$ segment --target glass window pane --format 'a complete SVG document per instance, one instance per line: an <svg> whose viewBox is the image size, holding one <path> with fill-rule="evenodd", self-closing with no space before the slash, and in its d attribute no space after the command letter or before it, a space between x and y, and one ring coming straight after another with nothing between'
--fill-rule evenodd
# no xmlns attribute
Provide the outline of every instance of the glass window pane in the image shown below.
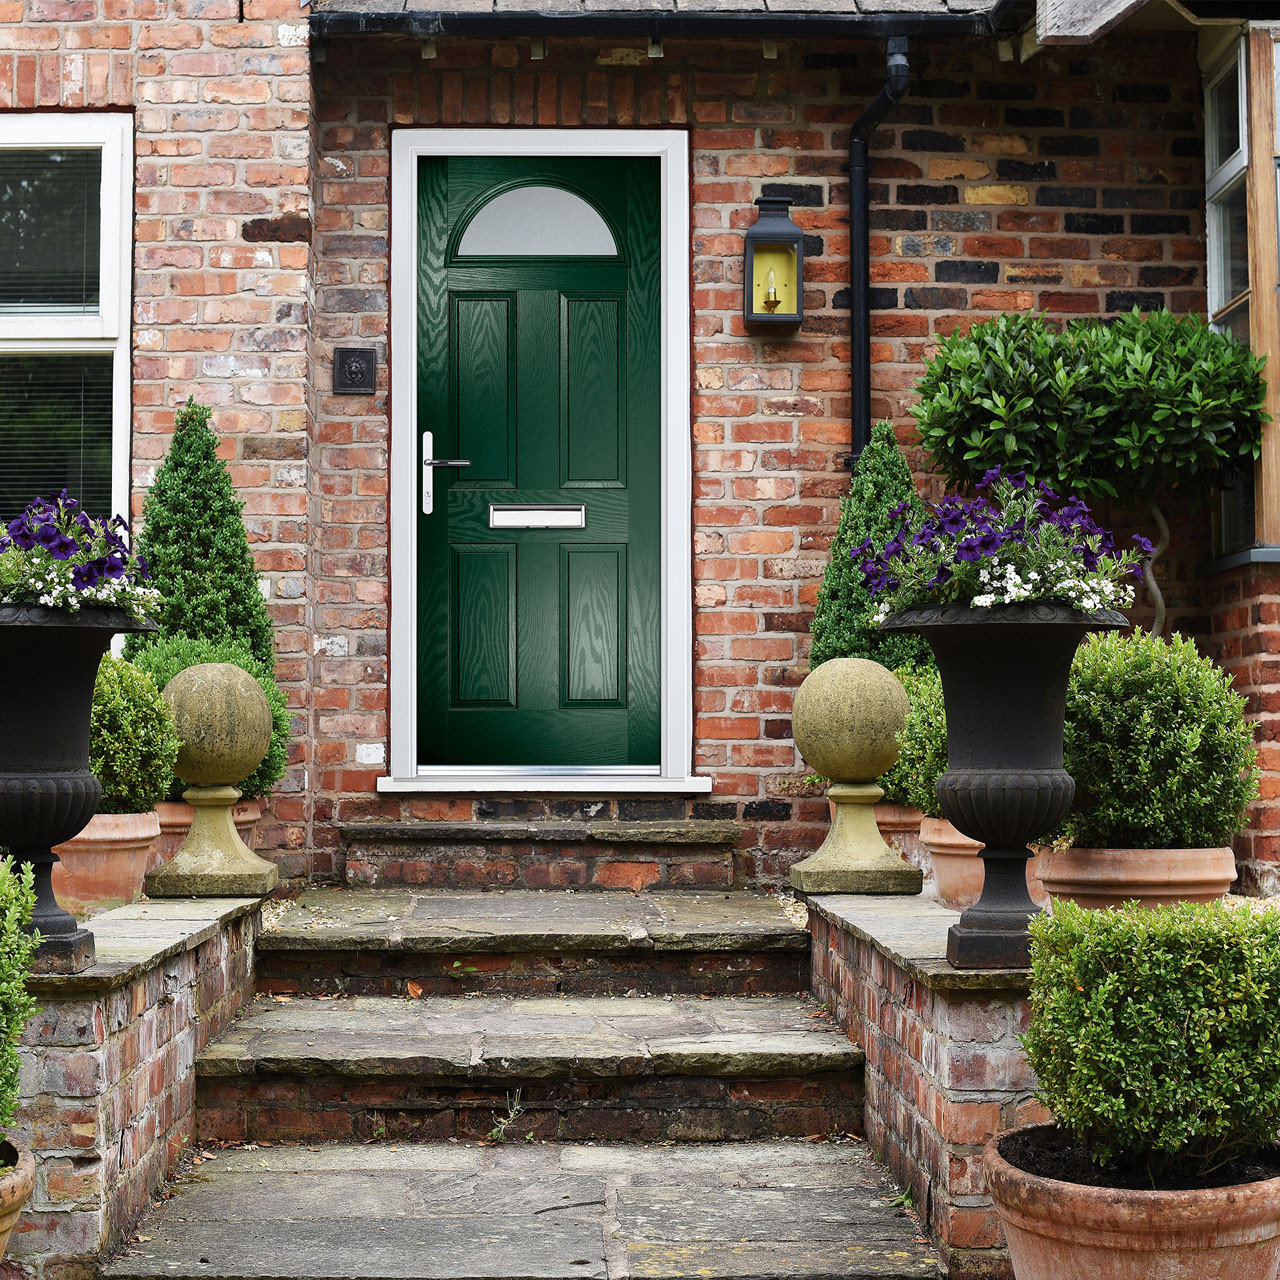
<svg viewBox="0 0 1280 1280"><path fill-rule="evenodd" d="M102 157L100 148L18 149L0 148L0 263L0 314L57 312L79 314L96 312L99 302L100 193Z"/></svg>
<svg viewBox="0 0 1280 1280"><path fill-rule="evenodd" d="M0 355L0 519L10 520L34 497L65 488L91 514L111 514L112 373L113 357L109 354L59 355Z"/></svg>
<svg viewBox="0 0 1280 1280"><path fill-rule="evenodd" d="M1246 185L1242 180L1214 202L1211 223L1215 243L1212 247L1216 269L1216 281L1211 306L1215 311L1249 288L1248 258L1248 225Z"/></svg>
<svg viewBox="0 0 1280 1280"><path fill-rule="evenodd" d="M1235 62L1225 75L1214 85L1209 94L1210 118L1208 122L1208 167L1211 174L1240 148L1240 109L1238 75Z"/></svg>
<svg viewBox="0 0 1280 1280"><path fill-rule="evenodd" d="M618 252L613 235L601 214L583 198L561 188L546 186L526 186L500 193L481 208L466 227L457 250L458 256L616 256Z"/></svg>

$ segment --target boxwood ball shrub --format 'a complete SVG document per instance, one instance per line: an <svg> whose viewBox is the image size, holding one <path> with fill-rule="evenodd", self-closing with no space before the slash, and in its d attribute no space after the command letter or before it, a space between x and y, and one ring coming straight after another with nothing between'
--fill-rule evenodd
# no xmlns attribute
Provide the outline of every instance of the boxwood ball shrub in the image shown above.
<svg viewBox="0 0 1280 1280"><path fill-rule="evenodd" d="M864 582L859 562L850 553L869 538L877 546L891 539L905 510L921 516L923 507L891 423L881 422L874 428L871 439L855 464L849 491L841 500L839 520L830 551L832 558L821 582L812 626L811 669L835 657L861 657L894 669L905 664L933 665L932 653L920 636L899 632L882 632L874 616L874 602Z"/></svg>
<svg viewBox="0 0 1280 1280"><path fill-rule="evenodd" d="M98 811L107 814L145 813L155 808L170 788L179 746L172 715L151 675L130 662L107 655L101 662L95 683L90 720L90 768L102 784L103 792Z"/></svg>
<svg viewBox="0 0 1280 1280"><path fill-rule="evenodd" d="M1064 738L1064 764L1077 786L1065 833L1075 846L1094 848L1204 848L1225 846L1240 829L1247 807L1259 793L1253 725L1244 718L1245 699L1234 691L1228 675L1180 635L1166 641L1144 632L1089 635L1076 654L1069 680Z"/></svg>
<svg viewBox="0 0 1280 1280"><path fill-rule="evenodd" d="M19 1092L20 1059L18 1046L25 1026L37 1007L27 992L26 983L39 937L28 930L35 904L33 867L26 863L17 871L10 857L0 858L0 1138L5 1135L15 1116Z"/></svg>
<svg viewBox="0 0 1280 1280"><path fill-rule="evenodd" d="M1039 1080L1038 1096L1063 1128L1105 1169L1150 1180L1208 1175L1232 1162L1273 1148L1280 1125L1280 1024L1275 1005L1280 986L1280 910L1251 911L1247 905L1181 903L1147 910L1133 906L1095 911L1062 900L1031 921L1031 1018L1023 1046Z"/></svg>
<svg viewBox="0 0 1280 1280"><path fill-rule="evenodd" d="M878 780L887 801L920 809L926 817L942 817L936 793L936 780L947 767L946 721L941 678L935 666L898 668L895 674L907 691L910 707L905 725L898 737L900 756L894 766Z"/></svg>
<svg viewBox="0 0 1280 1280"><path fill-rule="evenodd" d="M256 799L269 793L285 774L292 726L286 700L269 667L258 661L244 648L231 643L218 643L182 636L171 636L156 641L137 655L135 663L149 673L160 690L178 673L192 666L207 663L230 663L248 672L259 684L267 698L272 714L272 735L267 754L251 775L237 784L244 799ZM184 786L179 780L170 777L170 798L179 799Z"/></svg>
<svg viewBox="0 0 1280 1280"><path fill-rule="evenodd" d="M257 661L270 668L274 665L273 633L242 517L243 504L237 499L227 468L217 454L219 439L210 426L211 410L191 399L177 412L172 443L144 504L144 527L136 541L164 601L154 616L164 637L182 635L215 643L232 643L248 650ZM132 635L126 640L125 655L132 659L157 640L153 634Z"/></svg>

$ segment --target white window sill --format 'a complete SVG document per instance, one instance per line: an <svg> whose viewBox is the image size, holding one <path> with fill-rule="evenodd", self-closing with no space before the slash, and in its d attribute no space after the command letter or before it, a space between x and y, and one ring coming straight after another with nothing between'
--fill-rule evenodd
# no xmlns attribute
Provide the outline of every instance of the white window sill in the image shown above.
<svg viewBox="0 0 1280 1280"><path fill-rule="evenodd" d="M376 790L384 794L443 793L463 793L536 795L547 793L589 795L598 793L706 794L712 790L712 778L699 776L665 777L654 774L593 774L509 773L481 775L459 771L438 771L410 777L384 777L377 779Z"/></svg>

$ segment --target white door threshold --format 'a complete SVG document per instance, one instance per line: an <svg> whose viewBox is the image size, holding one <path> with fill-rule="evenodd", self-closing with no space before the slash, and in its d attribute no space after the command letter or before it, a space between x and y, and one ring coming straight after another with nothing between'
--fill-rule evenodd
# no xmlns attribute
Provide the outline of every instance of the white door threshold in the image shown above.
<svg viewBox="0 0 1280 1280"><path fill-rule="evenodd" d="M535 773L497 772L482 774L471 772L435 770L407 778L383 777L376 780L378 793L406 794L421 793L464 793L537 795L550 793L581 795L610 794L708 794L713 786L710 776L665 777L657 774L608 773Z"/></svg>

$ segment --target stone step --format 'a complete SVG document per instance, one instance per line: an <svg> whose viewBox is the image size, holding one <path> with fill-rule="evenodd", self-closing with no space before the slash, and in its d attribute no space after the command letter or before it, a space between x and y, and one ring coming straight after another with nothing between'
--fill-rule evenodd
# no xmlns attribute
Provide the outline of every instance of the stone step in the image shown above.
<svg viewBox="0 0 1280 1280"><path fill-rule="evenodd" d="M756 892L575 893L562 891L436 892L318 889L272 911L257 945L257 981L260 992L365 995L451 995L474 991L527 995L621 995L636 988L647 994L793 994L808 990L810 937L805 926L795 923L777 898Z"/></svg>
<svg viewBox="0 0 1280 1280"><path fill-rule="evenodd" d="M418 1000L381 997L258 997L239 1023L197 1058L197 1122L201 1140L479 1139L495 1133L526 1140L715 1140L806 1136L861 1131L863 1056L811 1001L798 997L440 997Z"/></svg>
<svg viewBox="0 0 1280 1280"><path fill-rule="evenodd" d="M355 886L413 886L439 888L488 888L498 886L537 888L626 889L731 887L734 879L733 849L743 833L737 823L717 820L677 819L659 822L566 820L528 821L352 821L338 825L346 850L346 881Z"/></svg>
<svg viewBox="0 0 1280 1280"><path fill-rule="evenodd" d="M897 1192L860 1143L775 1143L664 1148L523 1144L342 1145L224 1151L200 1168L144 1220L134 1244L101 1271L106 1280L535 1280L926 1280L942 1273L913 1216L891 1203Z"/></svg>

